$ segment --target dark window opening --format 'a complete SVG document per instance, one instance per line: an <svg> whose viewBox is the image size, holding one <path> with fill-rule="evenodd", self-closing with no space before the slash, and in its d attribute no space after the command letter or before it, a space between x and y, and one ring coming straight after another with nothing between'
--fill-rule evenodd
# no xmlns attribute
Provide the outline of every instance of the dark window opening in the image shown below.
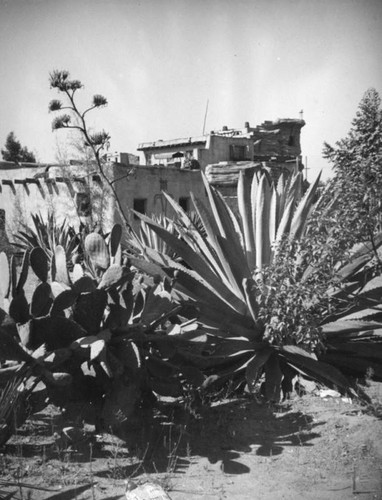
<svg viewBox="0 0 382 500"><path fill-rule="evenodd" d="M288 146L294 147L292 146L295 146L295 140L294 136L290 135L292 136L289 137Z"/></svg>
<svg viewBox="0 0 382 500"><path fill-rule="evenodd" d="M190 207L190 198L188 197L180 197L179 200L179 204L184 211L187 212L189 211Z"/></svg>
<svg viewBox="0 0 382 500"><path fill-rule="evenodd" d="M247 146L241 145L231 145L230 148L230 160L235 161L242 161L248 159L248 150Z"/></svg>
<svg viewBox="0 0 382 500"><path fill-rule="evenodd" d="M76 203L78 215L84 217L89 217L91 214L91 202L89 193L85 193L81 192L83 193L76 193Z"/></svg>
<svg viewBox="0 0 382 500"><path fill-rule="evenodd" d="M135 198L133 202L133 209L137 212L144 214L146 213L147 199L139 198ZM138 217L135 215L134 217L137 219Z"/></svg>

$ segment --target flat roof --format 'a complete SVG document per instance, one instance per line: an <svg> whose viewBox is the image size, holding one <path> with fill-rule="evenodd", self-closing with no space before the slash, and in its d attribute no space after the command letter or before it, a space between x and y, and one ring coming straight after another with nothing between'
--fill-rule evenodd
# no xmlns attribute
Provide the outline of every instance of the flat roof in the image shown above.
<svg viewBox="0 0 382 500"><path fill-rule="evenodd" d="M142 151L148 149L159 149L163 148L184 146L191 145L202 144L206 144L207 140L206 136L201 136L197 137L181 138L177 139L162 141L164 140L159 140L152 142L146 142L138 144L138 151Z"/></svg>

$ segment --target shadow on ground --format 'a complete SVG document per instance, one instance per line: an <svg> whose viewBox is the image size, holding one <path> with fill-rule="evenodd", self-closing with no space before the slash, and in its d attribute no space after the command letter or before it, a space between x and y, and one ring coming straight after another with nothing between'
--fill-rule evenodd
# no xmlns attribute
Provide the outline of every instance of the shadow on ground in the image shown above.
<svg viewBox="0 0 382 500"><path fill-rule="evenodd" d="M313 421L312 417L298 411L292 411L288 405L282 405L274 409L250 399L240 399L220 403L208 408L202 409L198 415L190 415L182 407L163 404L154 418L144 416L140 421L140 425L131 427L127 425L119 439L109 435L104 435L96 440L91 440L74 449L64 450L58 449L52 436L63 424L62 417L42 413L29 420L29 428L21 429L15 439L6 446L6 454L11 455L21 455L25 457L39 457L43 460L66 460L73 464L90 462L99 464L94 470L94 477L117 477L122 478L138 476L143 473L185 472L195 456L204 457L212 464L218 464L225 473L238 475L251 472L249 467L242 462L244 454L254 454L259 456L270 457L282 454L285 448L291 446L312 446L312 440L320 435L315 429L322 424ZM27 441L33 428L34 439Z"/></svg>

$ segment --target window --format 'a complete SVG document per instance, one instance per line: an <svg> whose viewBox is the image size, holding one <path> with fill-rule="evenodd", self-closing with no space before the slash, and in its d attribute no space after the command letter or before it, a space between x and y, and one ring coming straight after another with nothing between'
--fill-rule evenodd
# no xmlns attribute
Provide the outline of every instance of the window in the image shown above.
<svg viewBox="0 0 382 500"><path fill-rule="evenodd" d="M248 159L247 148L247 146L243 145L230 145L230 160L237 161L242 161Z"/></svg>
<svg viewBox="0 0 382 500"><path fill-rule="evenodd" d="M76 204L78 216L83 217L89 217L91 214L91 204L90 197L89 193L81 192L77 193L76 194Z"/></svg>
<svg viewBox="0 0 382 500"><path fill-rule="evenodd" d="M288 146L292 147L295 146L295 139L293 135L290 135L288 143Z"/></svg>
<svg viewBox="0 0 382 500"><path fill-rule="evenodd" d="M188 212L190 208L190 198L188 197L180 197L179 200L179 204L184 211Z"/></svg>
<svg viewBox="0 0 382 500"><path fill-rule="evenodd" d="M147 199L141 198L135 198L133 202L133 209L137 212L144 214L146 213ZM134 217L137 219L138 217L135 215Z"/></svg>
<svg viewBox="0 0 382 500"><path fill-rule="evenodd" d="M160 179L159 181L160 187L160 191L167 191L168 187L168 181L165 179Z"/></svg>

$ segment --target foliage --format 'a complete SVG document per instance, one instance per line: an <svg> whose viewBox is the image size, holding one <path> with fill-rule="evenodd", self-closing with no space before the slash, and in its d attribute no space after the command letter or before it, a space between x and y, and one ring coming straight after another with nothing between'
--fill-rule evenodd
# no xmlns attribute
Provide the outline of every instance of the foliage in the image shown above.
<svg viewBox="0 0 382 500"><path fill-rule="evenodd" d="M63 246L68 261L72 261L75 256L79 252L80 238L73 227L68 223L66 219L60 224L58 224L53 213L49 213L45 222L41 214L31 214L32 221L34 225L34 229L25 224L22 224L23 230L18 232L14 237L19 241L13 245L25 250L31 250L36 247L42 248L50 261L53 256L56 246Z"/></svg>
<svg viewBox="0 0 382 500"><path fill-rule="evenodd" d="M330 186L326 193L326 198L322 205L324 209L332 202L331 212L320 214L321 222L317 230L324 231L327 235L340 250L347 250L356 243L370 240L376 232L381 230L381 218L382 210L380 198L382 187L382 117L381 100L377 91L371 87L364 95L360 103L355 117L352 122L352 126L347 136L336 143L334 148L325 142L324 149L324 156L332 163L334 171L334 177L330 182Z"/></svg>
<svg viewBox="0 0 382 500"><path fill-rule="evenodd" d="M116 431L130 419L148 397L155 399L154 394L181 396L187 388L200 386L205 379L197 368L181 363L178 352L200 352L202 343L198 339L202 336L195 324L178 322L173 325L168 321L181 309L172 300L166 284L160 281L147 286L136 274L121 263L122 255L120 243L122 228L116 225L106 239L98 233L90 233L85 237L83 265L75 264L72 272L68 272L66 257L62 246L55 247L51 263L40 246L24 256L22 268L18 278L13 259L9 268L5 254L1 254L3 294L6 298L6 311L2 311L2 320L9 332L0 329L1 358L7 361L17 361L19 369L37 366L43 375L48 400L85 420L93 420L100 429ZM40 280L29 303L24 292L29 266ZM0 373L0 386L4 385L6 373ZM11 367L7 367L8 378Z"/></svg>
<svg viewBox="0 0 382 500"><path fill-rule="evenodd" d="M5 161L37 163L34 154L25 147L22 147L20 143L16 138L14 132L10 132L7 137L5 145L5 149L0 150Z"/></svg>
<svg viewBox="0 0 382 500"><path fill-rule="evenodd" d="M364 312L371 297L362 295L361 279L368 281L368 267L363 275L359 267L335 269L329 265L320 267L322 252L318 257L306 250L307 220L313 208L319 179L312 184L306 194L302 197L301 174L295 174L288 179L282 177L276 186L270 183L266 174L253 178L251 186L241 174L238 186L238 203L240 216L236 218L220 194L205 182L210 204L209 210L193 196L194 206L203 222L204 230L203 235L176 202L167 196L178 216L177 228L178 237L145 216L139 215L150 228L173 249L182 261L174 260L154 249L145 252L141 268L148 271L147 258L151 259L153 275L160 269L174 280L174 288L178 301L190 301L195 307L199 324L207 334L209 359L192 359L197 366L199 362L208 378L203 387L210 385L215 387L228 380L234 381L237 388L247 383L250 390L254 390L262 374L265 378L264 384L266 396L272 400L279 400L281 386L285 394L291 390L290 379L296 371L344 391L360 391L335 366L335 360L331 359L330 364L316 358L325 352L325 336L322 330L323 322L334 322L341 331L333 311L342 312L343 316L353 301L354 292L364 299L358 313L369 321L373 318L379 325L379 311ZM366 265L375 255L369 248L362 256L362 266ZM359 280L356 287L353 280L357 275ZM134 264L140 266L139 260L134 259ZM353 258L361 258L357 253Z"/></svg>
<svg viewBox="0 0 382 500"><path fill-rule="evenodd" d="M130 228L128 220L126 216L122 205L118 197L112 180L106 175L105 168L102 157L104 152L109 148L110 140L110 135L107 131L92 132L88 126L86 121L87 115L90 111L104 107L108 104L107 99L103 96L99 94L94 95L90 106L83 111L80 110L76 102L75 97L76 92L84 87L79 80L70 79L70 75L68 71L54 70L50 75L50 86L63 95L65 103L58 99L51 100L49 104L49 112L63 111L63 113L55 117L52 123L52 130L65 129L70 129L79 131L83 138L85 147L89 148L92 154L99 173L108 186L115 200L118 209L122 218L127 228Z"/></svg>

